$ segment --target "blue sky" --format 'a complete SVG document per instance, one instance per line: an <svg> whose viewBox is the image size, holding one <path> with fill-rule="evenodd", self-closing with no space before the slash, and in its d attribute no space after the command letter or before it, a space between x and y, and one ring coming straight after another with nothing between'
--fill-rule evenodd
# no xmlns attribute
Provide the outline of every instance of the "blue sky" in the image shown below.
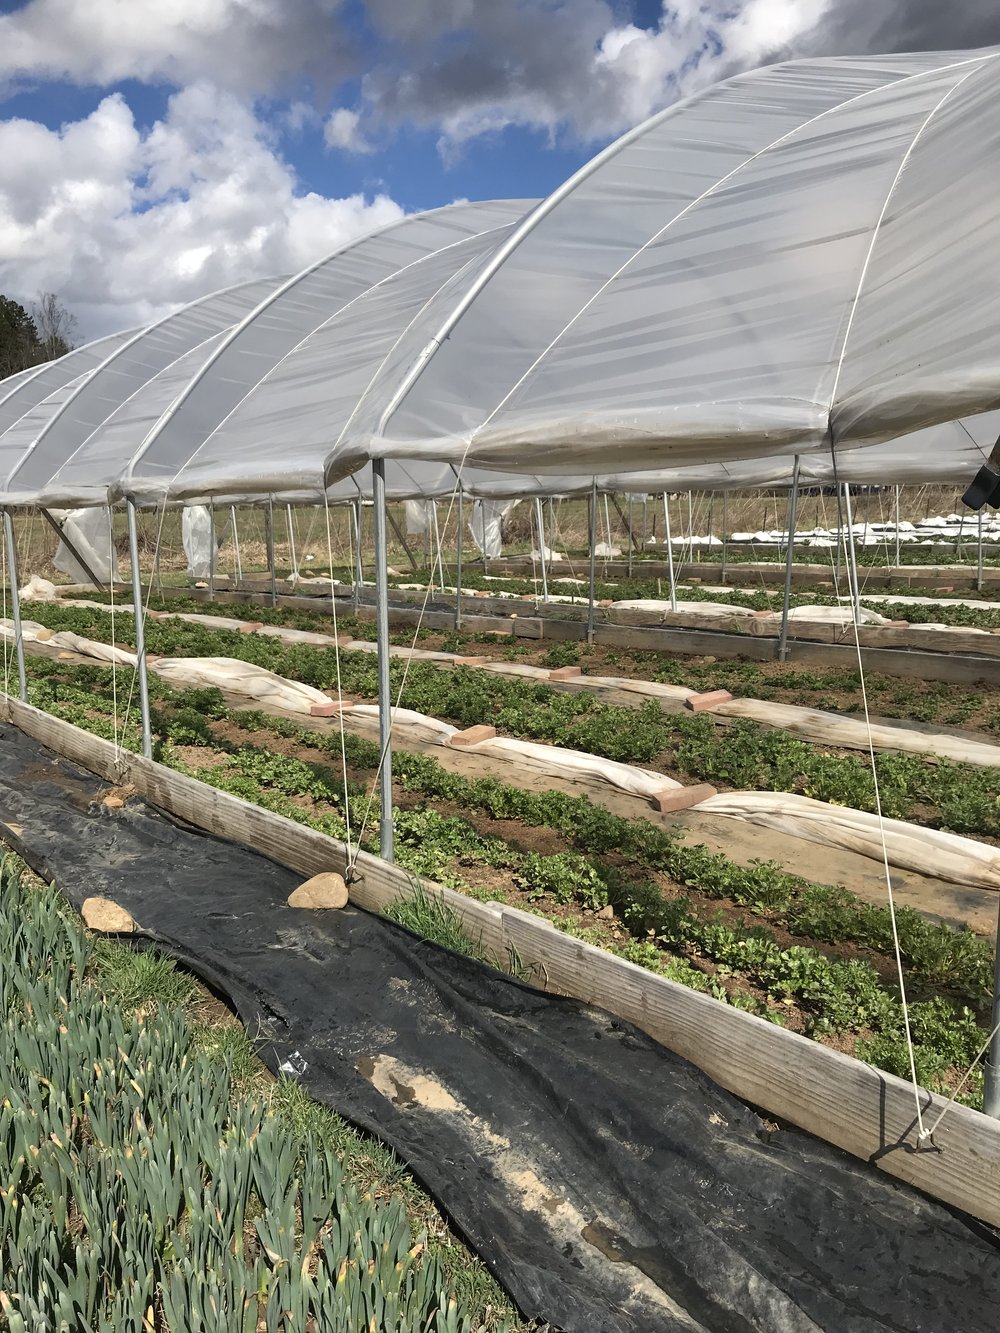
<svg viewBox="0 0 1000 1333"><path fill-rule="evenodd" d="M0 291L28 301L41 290L55 290L79 316L82 335L94 335L143 320L215 288L263 273L293 271L354 236L407 212L465 198L543 196L616 135L670 102L727 74L786 54L927 46L977 45L1000 40L997 0L719 0L20 0L0 0Z"/></svg>

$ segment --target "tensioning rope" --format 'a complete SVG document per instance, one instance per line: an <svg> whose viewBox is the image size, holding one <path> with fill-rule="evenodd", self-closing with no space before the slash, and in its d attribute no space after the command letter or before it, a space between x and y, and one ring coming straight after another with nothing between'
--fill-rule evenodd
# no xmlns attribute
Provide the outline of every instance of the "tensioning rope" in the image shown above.
<svg viewBox="0 0 1000 1333"><path fill-rule="evenodd" d="M335 678L338 708L337 712L339 728L344 798L344 811L346 830L346 869L348 873L353 867L356 857L352 857L352 848L349 785L347 768L344 708L341 679L340 647L338 629L336 591L333 575L332 535L328 495L324 491L324 504L327 553L330 569L330 590L333 626L334 630ZM358 844L360 850L360 837L359 833Z"/></svg>
<svg viewBox="0 0 1000 1333"><path fill-rule="evenodd" d="M929 1131L924 1127L921 1101L921 1088L917 1077L915 1055L905 977L885 830L880 788L861 645L857 611L852 598L852 623L873 783L875 804L898 982L911 1081L914 1099L919 1144L929 1139ZM845 555L857 586L857 555L851 518L849 490L844 490L846 525L842 528L845 544ZM839 485L836 451L831 444L835 485Z"/></svg>

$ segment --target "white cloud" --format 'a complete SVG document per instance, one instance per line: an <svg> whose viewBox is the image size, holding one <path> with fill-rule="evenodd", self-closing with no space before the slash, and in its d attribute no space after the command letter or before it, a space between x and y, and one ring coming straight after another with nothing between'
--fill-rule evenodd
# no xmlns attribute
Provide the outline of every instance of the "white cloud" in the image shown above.
<svg viewBox="0 0 1000 1333"><path fill-rule="evenodd" d="M277 152L268 130L241 99L200 83L172 96L164 118L143 134L121 95L107 96L89 116L55 131L26 120L0 121L0 290L25 300L39 290L54 290L80 318L82 332L90 336L152 318L178 303L255 276L297 270L344 241L402 216L402 209L388 196L329 198L315 193L297 194L295 173Z"/></svg>
<svg viewBox="0 0 1000 1333"><path fill-rule="evenodd" d="M836 0L664 0L658 25L648 28L619 20L620 10L605 0L579 0L567 5L541 5L523 0L409 0L405 7L392 0L367 0L370 14L400 59L374 66L363 82L363 118L390 126L407 121L441 130L441 154L450 162L467 141L517 125L543 130L552 138L563 128L586 141L601 140L630 127L671 102L735 70L758 64L808 34L830 11Z"/></svg>
<svg viewBox="0 0 1000 1333"><path fill-rule="evenodd" d="M337 109L329 116L324 129L325 142L329 147L357 154L366 154L373 151L373 147L366 139L360 127L361 116L357 111L342 107Z"/></svg>
<svg viewBox="0 0 1000 1333"><path fill-rule="evenodd" d="M341 0L85 0L30 0L24 7L0 16L0 82L55 77L107 87L128 78L183 85L206 77L222 86L253 93L268 91L288 81L311 77L328 82L344 75L354 57L337 19Z"/></svg>

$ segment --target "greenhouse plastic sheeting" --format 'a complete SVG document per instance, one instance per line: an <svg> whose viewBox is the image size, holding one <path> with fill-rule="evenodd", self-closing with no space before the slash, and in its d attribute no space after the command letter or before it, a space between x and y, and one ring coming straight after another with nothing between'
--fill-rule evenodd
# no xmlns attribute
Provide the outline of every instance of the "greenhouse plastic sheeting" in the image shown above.
<svg viewBox="0 0 1000 1333"><path fill-rule="evenodd" d="M44 479L29 457L22 463L10 485L11 500L15 503L57 504L83 502L103 504L108 501L123 468L137 451L140 443L179 396L193 376L225 338L228 331L224 330L190 350L150 379L125 401L51 476ZM32 477L38 482L38 489L32 490Z"/></svg>
<svg viewBox="0 0 1000 1333"><path fill-rule="evenodd" d="M17 850L79 906L88 895L108 896L131 912L145 934L231 998L271 1069L294 1069L308 1091L391 1146L426 1186L529 1317L539 1315L569 1333L797 1333L818 1329L847 1333L993 1333L1000 1296L1000 1247L988 1231L802 1132L776 1127L630 1025L593 1008L547 995L356 909L301 913L285 903L300 877L241 847L200 835L134 799L115 814L98 805L106 786L7 726L0 726L0 818L19 827Z"/></svg>
<svg viewBox="0 0 1000 1333"><path fill-rule="evenodd" d="M133 335L120 346L115 348L51 415L37 433L23 462L8 476L6 490L36 489L44 485L107 419L150 380L184 354L232 326L260 303L284 279L274 276L245 283L202 297ZM132 436L131 451L135 452L141 438Z"/></svg>
<svg viewBox="0 0 1000 1333"><path fill-rule="evenodd" d="M610 147L524 221L510 243L420 314L361 409L338 467L376 455L443 458L531 472L612 471L810 451L883 441L940 421L999 407L1000 270L982 260L1000 239L1000 49L970 53L803 60L743 74L671 107Z"/></svg>
<svg viewBox="0 0 1000 1333"><path fill-rule="evenodd" d="M291 280L240 325L189 383L174 411L164 415L147 437L141 455L125 474L123 486L128 493L146 496L169 484L197 450L257 386L295 349L325 324L349 322L356 301L421 260L516 220L528 206L524 200L456 204L404 219L349 244ZM318 470L311 450L298 444L310 402L304 393L309 383L300 379L282 387L293 394L291 409L283 399L276 431L274 418L263 423L269 441L265 457L291 478L323 476L322 460L336 434L326 434ZM258 453L248 427L229 438L236 460L246 460L245 469L229 455L228 472L235 491L260 489L254 465ZM198 475L205 488L186 491L188 495L219 494L223 487L207 475ZM333 376L329 359L321 367L322 378L336 395L343 368Z"/></svg>
<svg viewBox="0 0 1000 1333"><path fill-rule="evenodd" d="M128 330L90 342L53 361L30 368L6 379L0 380L0 436L29 410L67 383L89 373L117 348L134 336L135 330ZM0 451L0 480L7 474L2 460L7 456Z"/></svg>

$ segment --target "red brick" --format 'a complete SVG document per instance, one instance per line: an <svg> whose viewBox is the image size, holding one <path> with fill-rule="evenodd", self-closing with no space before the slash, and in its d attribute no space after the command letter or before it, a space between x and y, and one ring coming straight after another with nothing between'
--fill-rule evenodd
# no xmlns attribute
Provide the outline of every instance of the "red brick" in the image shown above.
<svg viewBox="0 0 1000 1333"><path fill-rule="evenodd" d="M582 676L582 667L570 665L549 671L549 680L556 681L560 681L572 679Z"/></svg>
<svg viewBox="0 0 1000 1333"><path fill-rule="evenodd" d="M472 746L495 737L497 733L495 727L483 724L474 726L465 730L455 733L450 739L449 744L454 747L462 748Z"/></svg>
<svg viewBox="0 0 1000 1333"><path fill-rule="evenodd" d="M325 717L336 716L342 712L350 709L352 705L351 701L345 700L343 702L331 701L327 704L315 704L310 707L310 715L314 717Z"/></svg>
<svg viewBox="0 0 1000 1333"><path fill-rule="evenodd" d="M484 656L470 656L456 655L454 664L471 667L477 667L485 665L488 659Z"/></svg>
<svg viewBox="0 0 1000 1333"><path fill-rule="evenodd" d="M717 794L717 790L709 784L696 784L691 786L672 788L667 788L660 792L655 793L651 799L654 806L660 813L670 813L690 808Z"/></svg>
<svg viewBox="0 0 1000 1333"><path fill-rule="evenodd" d="M704 693L691 695L685 701L685 707L694 712L709 711L719 704L730 701L733 697L729 691L721 689Z"/></svg>
<svg viewBox="0 0 1000 1333"><path fill-rule="evenodd" d="M264 627L264 622L246 622L239 627L239 633L252 633Z"/></svg>

